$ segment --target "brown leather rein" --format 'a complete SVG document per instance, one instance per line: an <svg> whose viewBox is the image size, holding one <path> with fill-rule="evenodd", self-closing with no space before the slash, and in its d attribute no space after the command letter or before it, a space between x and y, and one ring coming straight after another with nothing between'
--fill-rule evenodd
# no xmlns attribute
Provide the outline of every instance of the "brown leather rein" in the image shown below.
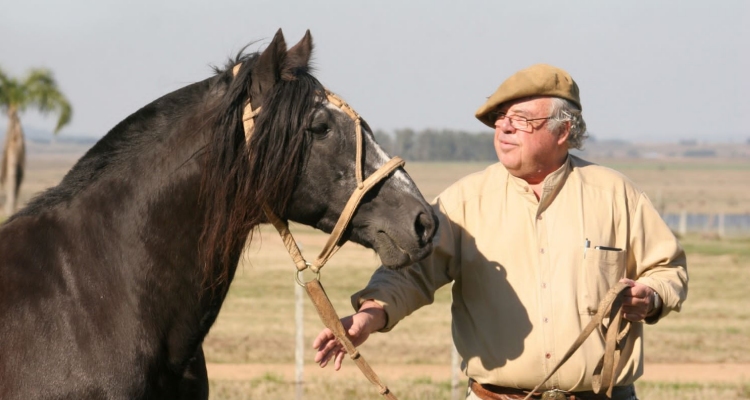
<svg viewBox="0 0 750 400"><path fill-rule="evenodd" d="M361 117L343 100L331 92L326 90L326 99L354 120L356 129L356 173L357 185L346 204L328 240L315 261L311 264L305 260L286 222L277 217L266 204L264 210L267 217L277 230L297 269L296 282L304 287L325 326L330 329L368 380L379 388L379 393L388 399L396 400L396 398L382 382L346 335L346 331L319 280L320 270L340 247L339 242L357 207L366 193L396 169L403 166L405 162L399 157L394 157L365 179L363 179L363 166L362 153L364 140L361 128ZM254 120L261 110L260 107L253 109L249 99L243 111L243 124L246 140L249 141L254 129ZM304 283L300 276L307 267L316 274L315 278ZM233 76L237 76L241 63L233 67Z"/></svg>
<svg viewBox="0 0 750 400"><path fill-rule="evenodd" d="M630 286L625 283L619 282L611 288L599 304L597 312L556 366L547 375L523 400L528 400L534 395L539 395L539 389L575 352L584 342L592 332L598 328L601 334L605 339L605 351L593 372L592 385L593 391L598 394L605 390L607 398L611 398L623 343L629 332L631 323L623 318L622 302L623 298L623 291Z"/></svg>

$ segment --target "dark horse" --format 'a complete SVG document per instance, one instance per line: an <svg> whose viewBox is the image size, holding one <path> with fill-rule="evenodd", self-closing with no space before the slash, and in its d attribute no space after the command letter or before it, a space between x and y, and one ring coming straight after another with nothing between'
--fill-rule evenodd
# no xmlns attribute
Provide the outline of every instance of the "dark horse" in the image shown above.
<svg viewBox="0 0 750 400"><path fill-rule="evenodd" d="M232 280L243 247L257 226L268 221L261 207L266 204L277 216L330 232L355 186L355 122L326 99L325 89L310 73L308 65L313 46L309 31L299 43L288 50L280 30L263 52L240 56L210 78L170 93L135 112L116 126L83 156L57 187L47 190L0 226L0 399L206 399L209 391L201 343L216 318ZM400 167L365 196L342 237L376 250L385 266L402 267L427 256L436 227L434 214L407 174ZM370 129L364 125L363 174L369 176L390 158L376 145ZM254 109L261 107L252 136L247 143L242 121L243 108L250 98Z"/></svg>

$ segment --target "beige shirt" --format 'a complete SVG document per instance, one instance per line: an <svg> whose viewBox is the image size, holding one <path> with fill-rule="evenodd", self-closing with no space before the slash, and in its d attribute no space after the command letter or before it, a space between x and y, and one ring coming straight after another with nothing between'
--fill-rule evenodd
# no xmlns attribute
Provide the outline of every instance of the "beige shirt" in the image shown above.
<svg viewBox="0 0 750 400"><path fill-rule="evenodd" d="M653 323L673 310L679 310L686 297L688 279L684 252L647 197L622 175L610 169L587 162L571 155L563 166L545 179L540 201L525 181L514 177L499 163L461 179L437 197L434 207L441 221L434 253L422 262L398 271L381 268L376 271L367 287L351 298L356 309L365 299L373 299L383 305L388 315L387 331L403 318L420 307L432 302L434 291L453 281L452 328L454 343L463 360L462 367L466 375L480 382L529 390L537 385L565 353L597 310L598 304L610 287L623 277L633 278L657 291L663 301L662 313L648 321ZM603 339L596 331L557 373L546 383L546 387L575 391L592 389L592 372L603 353ZM634 382L643 373L643 323L634 323L623 352L616 386ZM622 251L600 250L596 246L615 247Z"/></svg>

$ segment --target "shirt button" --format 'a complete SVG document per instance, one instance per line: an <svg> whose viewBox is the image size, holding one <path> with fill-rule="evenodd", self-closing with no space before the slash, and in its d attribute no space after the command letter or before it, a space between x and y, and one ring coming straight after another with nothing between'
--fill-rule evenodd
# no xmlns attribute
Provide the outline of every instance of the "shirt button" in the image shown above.
<svg viewBox="0 0 750 400"><path fill-rule="evenodd" d="M543 320L546 324L548 322L548 318L546 316L544 319L543 317Z"/></svg>
<svg viewBox="0 0 750 400"><path fill-rule="evenodd" d="M544 290L546 287L546 283L542 283L541 286Z"/></svg>
<svg viewBox="0 0 750 400"><path fill-rule="evenodd" d="M548 360L549 359L551 358L551 354L550 353L546 353L545 356Z"/></svg>
<svg viewBox="0 0 750 400"><path fill-rule="evenodd" d="M527 192L529 191L529 187L528 186L524 186L524 191Z"/></svg>
<svg viewBox="0 0 750 400"><path fill-rule="evenodd" d="M545 252L544 248L541 248L540 251L541 254L544 254Z"/></svg>
<svg viewBox="0 0 750 400"><path fill-rule="evenodd" d="M537 218L537 220L542 220L542 215L538 215Z"/></svg>

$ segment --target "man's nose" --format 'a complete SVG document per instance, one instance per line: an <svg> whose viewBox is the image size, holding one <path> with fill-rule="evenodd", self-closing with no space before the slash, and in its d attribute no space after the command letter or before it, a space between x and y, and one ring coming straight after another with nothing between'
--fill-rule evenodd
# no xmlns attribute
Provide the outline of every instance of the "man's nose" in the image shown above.
<svg viewBox="0 0 750 400"><path fill-rule="evenodd" d="M497 119L495 122L495 129L500 131L504 133L512 133L516 130L515 129L510 122L510 118L505 117L507 118Z"/></svg>

